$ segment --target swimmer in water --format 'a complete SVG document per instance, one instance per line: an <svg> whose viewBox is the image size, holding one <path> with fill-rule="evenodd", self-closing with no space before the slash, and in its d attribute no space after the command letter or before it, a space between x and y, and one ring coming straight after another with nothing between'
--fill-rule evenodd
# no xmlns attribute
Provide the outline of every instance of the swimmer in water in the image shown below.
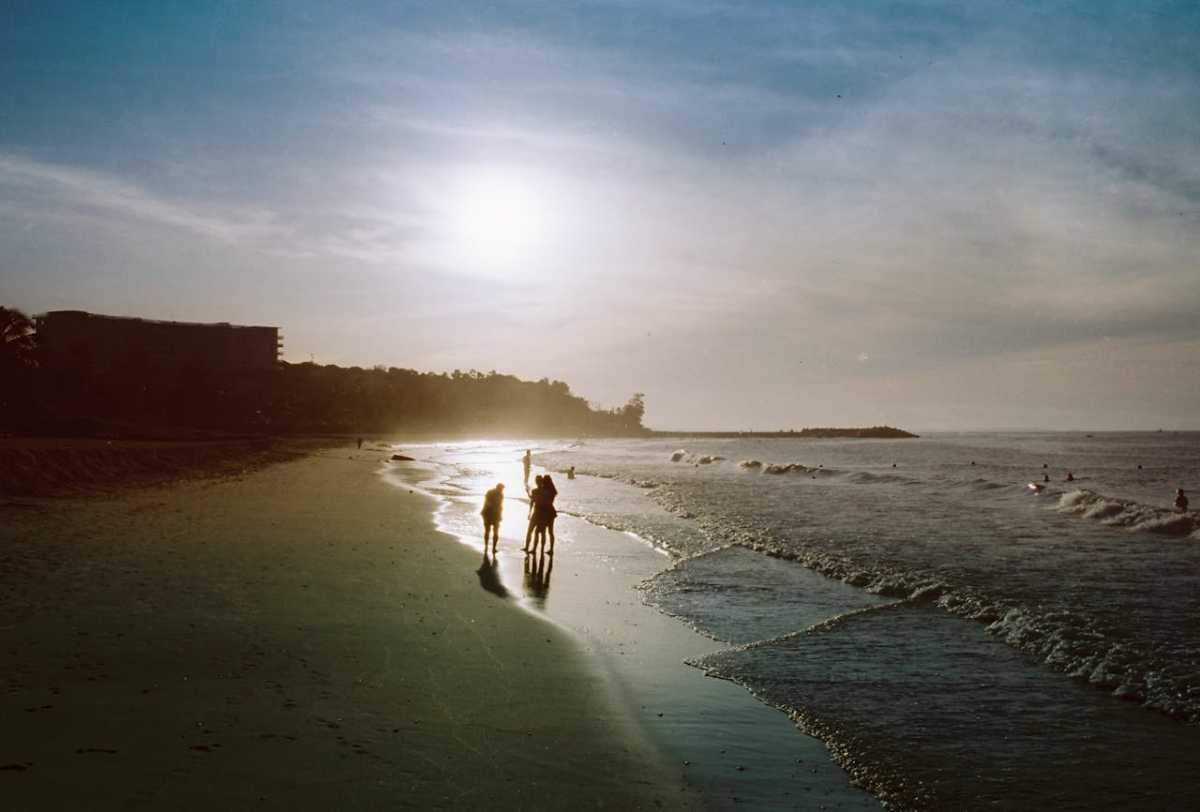
<svg viewBox="0 0 1200 812"><path fill-rule="evenodd" d="M1188 510L1189 501L1185 494L1184 490L1181 488L1177 490L1177 494L1174 503L1177 510L1182 513Z"/></svg>
<svg viewBox="0 0 1200 812"><path fill-rule="evenodd" d="M1074 480L1073 473L1069 471L1068 471L1065 478L1067 482L1075 481Z"/></svg>

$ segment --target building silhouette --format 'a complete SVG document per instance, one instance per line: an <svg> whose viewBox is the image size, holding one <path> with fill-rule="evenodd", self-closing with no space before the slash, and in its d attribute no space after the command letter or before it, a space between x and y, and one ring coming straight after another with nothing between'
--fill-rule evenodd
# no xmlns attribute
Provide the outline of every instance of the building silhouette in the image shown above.
<svg viewBox="0 0 1200 812"><path fill-rule="evenodd" d="M42 364L55 372L95 375L139 373L218 374L253 372L274 369L278 363L281 340L278 327L233 325L228 323L195 323L112 316L69 310L47 312L36 319L37 335Z"/></svg>

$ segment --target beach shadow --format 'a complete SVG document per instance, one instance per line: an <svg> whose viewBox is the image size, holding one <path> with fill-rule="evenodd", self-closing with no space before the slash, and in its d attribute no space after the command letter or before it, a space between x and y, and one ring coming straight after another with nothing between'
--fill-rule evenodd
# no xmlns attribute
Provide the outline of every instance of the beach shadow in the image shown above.
<svg viewBox="0 0 1200 812"><path fill-rule="evenodd" d="M498 568L498 559L494 556L490 557L485 551L480 567L476 571L482 588L491 593L501 598L507 598L510 594L501 581Z"/></svg>
<svg viewBox="0 0 1200 812"><path fill-rule="evenodd" d="M549 591L554 558L543 553L539 555L529 554L525 556L523 585L526 593L533 603L540 608L544 607L545 601Z"/></svg>

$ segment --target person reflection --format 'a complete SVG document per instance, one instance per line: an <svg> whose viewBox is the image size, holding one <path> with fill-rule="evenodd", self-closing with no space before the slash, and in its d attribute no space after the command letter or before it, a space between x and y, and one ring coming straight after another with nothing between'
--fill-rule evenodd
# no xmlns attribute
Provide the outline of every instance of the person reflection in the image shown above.
<svg viewBox="0 0 1200 812"><path fill-rule="evenodd" d="M552 556L540 554L526 556L524 563L524 589L526 593L539 607L544 605L549 589L554 560Z"/></svg>
<svg viewBox="0 0 1200 812"><path fill-rule="evenodd" d="M507 598L509 593L499 578L498 559L494 554L490 558L485 547L482 561L477 573L482 588L501 598Z"/></svg>

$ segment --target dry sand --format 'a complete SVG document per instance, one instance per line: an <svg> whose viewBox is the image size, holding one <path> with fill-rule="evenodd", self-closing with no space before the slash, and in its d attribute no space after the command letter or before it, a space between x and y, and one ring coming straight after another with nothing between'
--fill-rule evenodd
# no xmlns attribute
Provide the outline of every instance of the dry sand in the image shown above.
<svg viewBox="0 0 1200 812"><path fill-rule="evenodd" d="M233 479L192 482L89 499L16 499L0 502L0 713L0 794L5 809L486 808L640 808L679 805L678 791L618 697L619 692L569 635L479 588L476 554L433 529L430 499L388 486L376 475L379 453L330 450Z"/></svg>
<svg viewBox="0 0 1200 812"><path fill-rule="evenodd" d="M14 437L0 439L0 496L36 496L93 495L127 489L131 486L161 485L195 478L228 476L248 473L270 464L301 457L314 450L341 442L333 439L312 438L302 439L261 438L146 440Z"/></svg>

